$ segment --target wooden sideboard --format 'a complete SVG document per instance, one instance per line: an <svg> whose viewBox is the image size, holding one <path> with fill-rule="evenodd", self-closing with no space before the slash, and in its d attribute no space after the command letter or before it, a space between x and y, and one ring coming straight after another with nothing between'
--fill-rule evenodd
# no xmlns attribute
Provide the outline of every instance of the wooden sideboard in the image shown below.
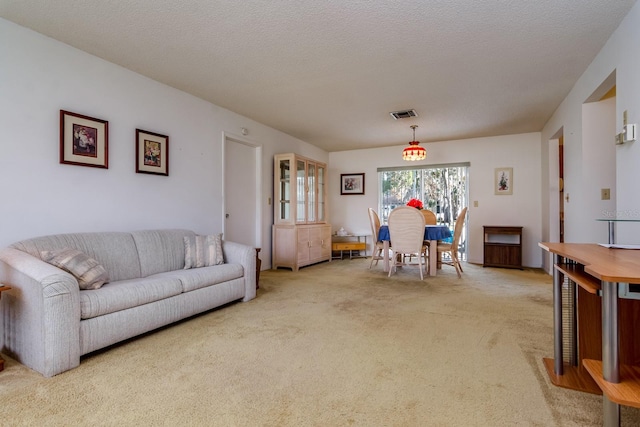
<svg viewBox="0 0 640 427"><path fill-rule="evenodd" d="M483 267L496 267L515 268L522 269L522 226L487 226L483 226L484 232L484 240Z"/></svg>
<svg viewBox="0 0 640 427"><path fill-rule="evenodd" d="M618 426L620 421L620 405L640 407L640 341L635 338L640 331L640 300L619 298L619 291L628 285L640 283L640 250L612 249L595 244L557 243L541 242L539 246L554 255L553 285L554 307L554 359L544 358L544 364L552 383L558 386L594 393L604 393L603 404L604 426ZM570 279L569 284L577 287L574 315L577 335L571 344L563 341L563 306L562 289L566 278ZM575 362L563 360L563 347L574 345L577 355Z"/></svg>

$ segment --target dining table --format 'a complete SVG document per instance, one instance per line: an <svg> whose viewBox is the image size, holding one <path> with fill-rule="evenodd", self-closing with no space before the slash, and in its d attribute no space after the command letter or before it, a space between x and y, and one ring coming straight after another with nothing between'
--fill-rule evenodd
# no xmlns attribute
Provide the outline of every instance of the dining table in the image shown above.
<svg viewBox="0 0 640 427"><path fill-rule="evenodd" d="M424 240L430 242L428 246L436 251L436 256L429 256L429 276L436 276L437 268L437 248L436 250L438 240L450 238L453 236L450 228L446 225L425 225L424 236ZM390 264L389 252L390 246L390 235L388 225L381 225L378 234L378 240L383 242L383 268L385 272L389 272Z"/></svg>

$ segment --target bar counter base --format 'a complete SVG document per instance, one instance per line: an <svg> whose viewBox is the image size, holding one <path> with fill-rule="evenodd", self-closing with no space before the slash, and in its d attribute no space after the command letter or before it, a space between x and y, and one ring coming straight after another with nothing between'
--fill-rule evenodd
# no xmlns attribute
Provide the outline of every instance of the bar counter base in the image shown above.
<svg viewBox="0 0 640 427"><path fill-rule="evenodd" d="M610 401L622 405L640 408L640 367L627 365L620 365L620 383L612 383L604 380L603 375L602 361L588 359L584 359L583 363L585 367L598 384Z"/></svg>
<svg viewBox="0 0 640 427"><path fill-rule="evenodd" d="M602 390L589 374L587 371L578 367L572 366L566 363L563 366L563 375L559 375L555 374L554 363L554 358L542 358L551 383L556 386L569 389L593 394L602 395Z"/></svg>

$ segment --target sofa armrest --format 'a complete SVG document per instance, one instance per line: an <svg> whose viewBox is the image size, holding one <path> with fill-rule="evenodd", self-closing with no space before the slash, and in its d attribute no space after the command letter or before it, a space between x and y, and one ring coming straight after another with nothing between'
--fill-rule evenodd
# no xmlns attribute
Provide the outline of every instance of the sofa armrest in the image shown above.
<svg viewBox="0 0 640 427"><path fill-rule="evenodd" d="M241 264L244 270L245 288L245 295L242 301L248 301L256 297L256 249L250 246L238 243L227 241L223 241L223 248L224 258L226 263Z"/></svg>
<svg viewBox="0 0 640 427"><path fill-rule="evenodd" d="M0 282L13 288L4 294L0 300L4 326L0 335L0 348L20 362L48 377L52 376L78 366L80 361L80 303L78 283L72 275L29 254L13 248L0 249Z"/></svg>

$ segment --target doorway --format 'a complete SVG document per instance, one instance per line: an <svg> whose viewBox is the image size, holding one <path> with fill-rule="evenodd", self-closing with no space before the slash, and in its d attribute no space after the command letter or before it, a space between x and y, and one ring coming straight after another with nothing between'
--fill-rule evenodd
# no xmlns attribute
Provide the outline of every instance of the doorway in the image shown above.
<svg viewBox="0 0 640 427"><path fill-rule="evenodd" d="M559 186L559 242L562 243L564 242L564 177L564 139L563 135L560 135L558 142Z"/></svg>
<svg viewBox="0 0 640 427"><path fill-rule="evenodd" d="M581 196L583 202L581 216L580 232L582 241L607 243L609 239L607 223L595 221L615 217L616 207L616 146L614 137L616 133L616 90L615 81L608 80L582 105L582 146L583 170L580 182L584 190ZM570 239L568 224L565 224L566 241L580 241L575 237ZM565 149L565 167L567 159L567 153ZM567 177L570 171L565 171ZM575 235L578 230L573 230Z"/></svg>
<svg viewBox="0 0 640 427"><path fill-rule="evenodd" d="M223 133L224 204L223 209L224 224L223 228L224 239L258 248L261 247L261 233L262 235L260 201L262 197L262 189L260 181L262 149L259 145L241 137Z"/></svg>

